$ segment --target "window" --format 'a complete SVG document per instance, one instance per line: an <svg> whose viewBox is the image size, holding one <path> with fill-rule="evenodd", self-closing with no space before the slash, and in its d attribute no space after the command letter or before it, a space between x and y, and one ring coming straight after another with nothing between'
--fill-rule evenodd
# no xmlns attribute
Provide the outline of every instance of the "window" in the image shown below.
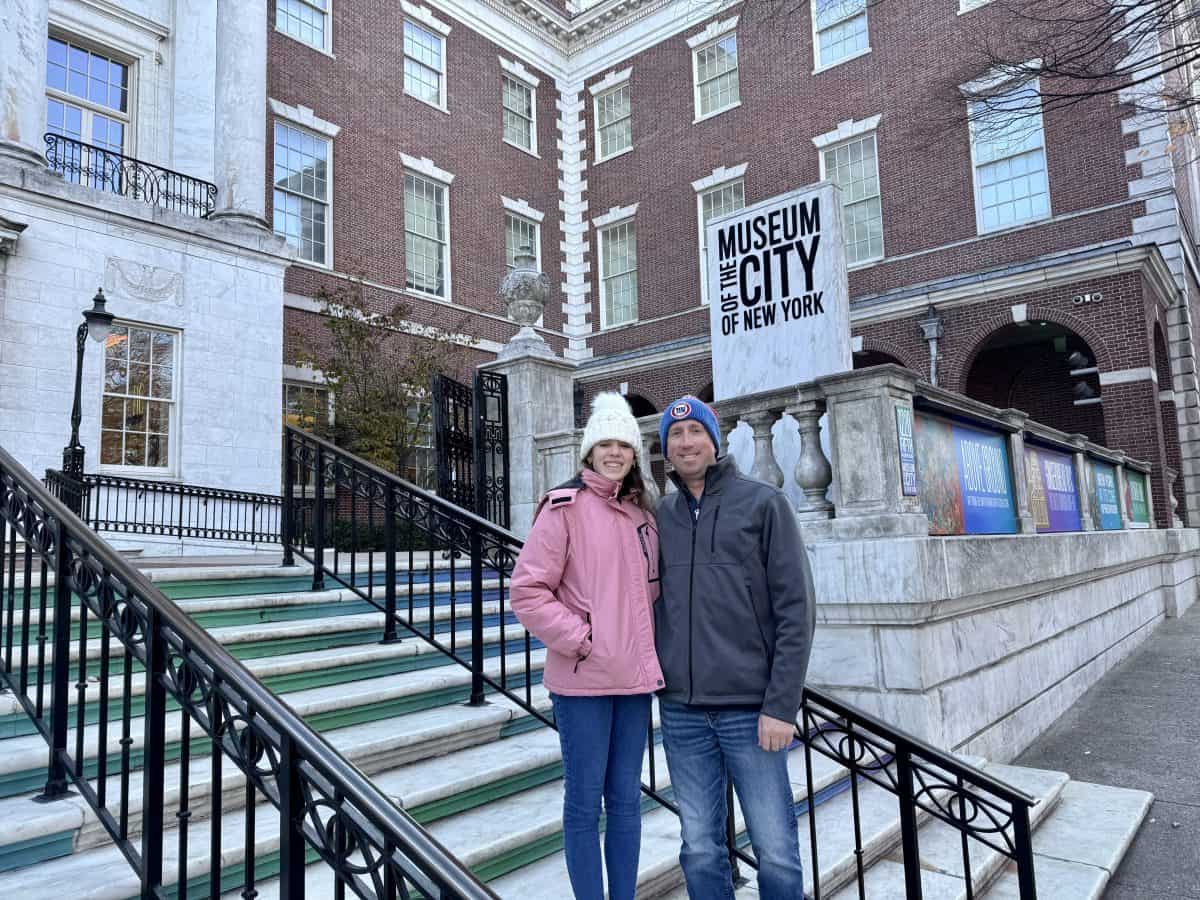
<svg viewBox="0 0 1200 900"><path fill-rule="evenodd" d="M598 152L597 159L602 160L632 148L630 88L627 83L595 97L596 140Z"/></svg>
<svg viewBox="0 0 1200 900"><path fill-rule="evenodd" d="M867 11L867 0L813 0L813 15L816 50L816 67L820 69L833 65L869 50Z"/></svg>
<svg viewBox="0 0 1200 900"><path fill-rule="evenodd" d="M408 428L408 437L407 452L402 468L402 477L417 486L429 490L436 490L436 476L432 422L432 410L427 402L417 402L409 405L407 410Z"/></svg>
<svg viewBox="0 0 1200 900"><path fill-rule="evenodd" d="M696 101L696 115L699 120L740 104L740 93L736 34L731 33L694 51L694 61Z"/></svg>
<svg viewBox="0 0 1200 900"><path fill-rule="evenodd" d="M709 221L717 217L743 208L745 204L744 199L744 181L738 180L719 185L701 193L698 198L699 224L700 237L701 297L702 303L708 303L708 274L706 236L706 227Z"/></svg>
<svg viewBox="0 0 1200 900"><path fill-rule="evenodd" d="M445 66L443 37L406 19L404 25L404 93L440 108L445 108L444 84Z"/></svg>
<svg viewBox="0 0 1200 900"><path fill-rule="evenodd" d="M1041 103L1036 80L971 105L970 129L975 183L978 229L982 233L1050 216L1050 209Z"/></svg>
<svg viewBox="0 0 1200 900"><path fill-rule="evenodd" d="M130 66L66 40L50 36L48 40L46 81L47 99L47 131L117 154L127 154L131 125ZM119 193L123 187L120 166L105 153L86 152L66 146L60 156L62 161L57 168L69 181Z"/></svg>
<svg viewBox="0 0 1200 900"><path fill-rule="evenodd" d="M449 258L447 192L445 185L410 173L405 173L405 238L407 285L409 289L442 298L448 298L448 280Z"/></svg>
<svg viewBox="0 0 1200 900"><path fill-rule="evenodd" d="M506 262L507 270L515 268L515 257L518 250L523 247L528 246L535 257L535 264L540 270L540 229L538 224L511 213L506 213L506 235L505 242Z"/></svg>
<svg viewBox="0 0 1200 900"><path fill-rule="evenodd" d="M842 189L843 220L847 262L851 265L883 258L882 214L878 172L876 139L873 133L822 151L822 177L832 180Z"/></svg>
<svg viewBox="0 0 1200 900"><path fill-rule="evenodd" d="M322 385L309 383L283 382L283 424L318 434L327 433L334 417L329 390Z"/></svg>
<svg viewBox="0 0 1200 900"><path fill-rule="evenodd" d="M169 469L176 428L178 333L136 325L114 324L105 342L100 457L100 465L130 467L163 471Z"/></svg>
<svg viewBox="0 0 1200 900"><path fill-rule="evenodd" d="M331 264L329 249L329 178L330 142L326 139L277 120L275 127L274 166L274 205L273 210L274 230L299 251L300 258L321 265Z"/></svg>
<svg viewBox="0 0 1200 900"><path fill-rule="evenodd" d="M304 43L323 51L329 51L328 30L328 0L276 0L276 14L275 25L276 29Z"/></svg>
<svg viewBox="0 0 1200 900"><path fill-rule="evenodd" d="M609 327L634 321L637 317L637 257L635 228L633 221L626 221L603 229L600 233L601 299L601 327Z"/></svg>
<svg viewBox="0 0 1200 900"><path fill-rule="evenodd" d="M535 112L534 100L535 92L533 88L508 75L504 75L502 85L502 99L504 140L531 153L536 153Z"/></svg>

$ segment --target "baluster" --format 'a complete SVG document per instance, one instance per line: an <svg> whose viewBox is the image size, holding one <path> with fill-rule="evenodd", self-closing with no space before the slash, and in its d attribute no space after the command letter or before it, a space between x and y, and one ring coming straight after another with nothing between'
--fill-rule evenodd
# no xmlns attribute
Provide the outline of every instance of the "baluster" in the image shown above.
<svg viewBox="0 0 1200 900"><path fill-rule="evenodd" d="M191 814L190 807L191 718L187 707L183 706L180 713L181 735L179 763L180 767L179 798L179 806L176 816L178 824L178 870L177 874L178 900L188 900L188 847L189 827ZM218 791L219 787L214 785L213 789Z"/></svg>
<svg viewBox="0 0 1200 900"><path fill-rule="evenodd" d="M654 476L651 457L651 447L658 438L657 423L643 423L640 428L642 440L642 445L638 461L645 485L652 502L656 502L662 496L662 492Z"/></svg>
<svg viewBox="0 0 1200 900"><path fill-rule="evenodd" d="M805 497L797 513L801 520L816 520L833 518L834 508L825 497L832 480L832 468L820 444L820 418L824 411L821 401L799 401L786 410L798 422L801 447L793 478Z"/></svg>
<svg viewBox="0 0 1200 900"><path fill-rule="evenodd" d="M744 418L752 429L755 449L754 462L749 474L753 477L776 487L782 487L784 477L774 455L772 440L772 428L782 414L782 410L770 409L748 413Z"/></svg>
<svg viewBox="0 0 1200 900"><path fill-rule="evenodd" d="M281 896L290 900L303 900L305 892L304 868L305 864L305 840L303 830L304 811L302 786L300 780L300 760L296 757L294 741L284 733L281 737L281 748L279 774L281 781L279 786L281 831L280 842L280 862Z"/></svg>
<svg viewBox="0 0 1200 900"><path fill-rule="evenodd" d="M898 743L895 750L897 788L901 830L902 862L908 900L921 900L922 890L917 818L911 752L909 748ZM969 879L969 871L964 875Z"/></svg>
<svg viewBox="0 0 1200 900"><path fill-rule="evenodd" d="M282 566L294 566L295 518L295 498L294 494L295 464L293 457L293 435L290 430L285 433L284 444L284 458L285 466L283 492L283 502L280 515L281 533L281 542L283 546Z"/></svg>
<svg viewBox="0 0 1200 900"><path fill-rule="evenodd" d="M142 892L145 897L154 896L162 883L163 829L163 786L165 769L166 688L164 682L168 647L158 609L148 604L144 636L146 643L144 732L142 787Z"/></svg>
<svg viewBox="0 0 1200 900"><path fill-rule="evenodd" d="M470 538L471 566L471 661L472 683L470 705L477 706L485 704L484 696L483 595L482 579L483 559L483 545L482 534L478 528L472 527ZM527 669L525 678L530 679L530 673Z"/></svg>
<svg viewBox="0 0 1200 900"><path fill-rule="evenodd" d="M67 544L65 523L56 516L55 526L55 596L53 629L54 639L52 666L50 745L47 781L36 801L49 802L68 795L68 778L64 760L66 753L68 718L70 651L71 592L69 585L72 553ZM10 592L14 575L12 563L15 558L15 528L10 541ZM11 617L8 625L11 631Z"/></svg>
<svg viewBox="0 0 1200 900"><path fill-rule="evenodd" d="M381 643L393 643L398 640L396 629L396 505L395 488L391 485L384 485L385 492L384 545L385 614L384 633ZM373 582L373 567L370 575Z"/></svg>
<svg viewBox="0 0 1200 900"><path fill-rule="evenodd" d="M326 517L325 484L325 458L323 446L317 445L315 454L314 487L315 492L313 526L313 570L312 591L321 591L325 590L324 566L325 521Z"/></svg>

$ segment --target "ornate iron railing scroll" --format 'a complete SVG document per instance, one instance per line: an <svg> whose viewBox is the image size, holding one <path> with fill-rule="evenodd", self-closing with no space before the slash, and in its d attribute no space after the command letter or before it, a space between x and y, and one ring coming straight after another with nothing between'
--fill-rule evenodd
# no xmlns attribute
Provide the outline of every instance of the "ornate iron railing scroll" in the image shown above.
<svg viewBox="0 0 1200 900"><path fill-rule="evenodd" d="M430 897L483 899L496 896L216 642L0 448L0 532L6 539L0 561L0 685L11 691L49 745L48 775L40 800L53 802L73 789L84 797L134 870L143 897L164 897L172 885L179 896L219 896L232 888L254 897L258 881L279 874L282 897L304 898L308 858L333 872L336 897L349 893L363 898ZM223 863L223 819L242 816L240 864ZM163 851L167 840L178 843L173 853Z"/></svg>

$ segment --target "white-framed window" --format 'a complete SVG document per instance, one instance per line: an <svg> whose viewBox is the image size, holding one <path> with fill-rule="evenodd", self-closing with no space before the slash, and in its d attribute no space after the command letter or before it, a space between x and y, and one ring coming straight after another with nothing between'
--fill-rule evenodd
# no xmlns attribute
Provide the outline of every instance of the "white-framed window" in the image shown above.
<svg viewBox="0 0 1200 900"><path fill-rule="evenodd" d="M970 132L978 232L983 233L1049 217L1051 213L1046 162L1044 130L1038 81L1034 80L995 94L984 101L972 102L970 113Z"/></svg>
<svg viewBox="0 0 1200 900"><path fill-rule="evenodd" d="M274 231L296 248L301 259L323 266L332 264L330 199L332 142L325 137L276 119L274 133L274 166L273 217Z"/></svg>
<svg viewBox="0 0 1200 900"><path fill-rule="evenodd" d="M823 69L869 51L867 0L812 0L812 10L816 69Z"/></svg>
<svg viewBox="0 0 1200 900"><path fill-rule="evenodd" d="M284 424L307 431L322 434L332 427L334 420L334 409L330 392L325 385L314 382L301 382L284 380L282 389L283 413Z"/></svg>
<svg viewBox="0 0 1200 900"><path fill-rule="evenodd" d="M443 36L428 28L408 19L404 19L404 79L403 90L407 94L441 109L446 109L445 80L445 44Z"/></svg>
<svg viewBox="0 0 1200 900"><path fill-rule="evenodd" d="M408 405L407 412L409 440L401 477L423 489L436 490L436 466L432 420L432 408L427 401L417 401Z"/></svg>
<svg viewBox="0 0 1200 900"><path fill-rule="evenodd" d="M844 235L847 263L852 266L883 258L882 208L878 169L876 135L872 132L821 151L821 178L832 180L841 188Z"/></svg>
<svg viewBox="0 0 1200 900"><path fill-rule="evenodd" d="M104 343L104 375L102 386L100 465L154 474L163 474L172 471L178 440L178 417L180 332L150 326L116 322Z"/></svg>
<svg viewBox="0 0 1200 900"><path fill-rule="evenodd" d="M708 291L708 270L706 238L706 227L709 221L719 216L744 208L745 204L743 179L738 178L698 192L697 196L699 235L699 254L701 285L701 301L705 304L709 303Z"/></svg>
<svg viewBox="0 0 1200 900"><path fill-rule="evenodd" d="M696 119L703 119L740 104L740 89L736 32L731 32L697 48L693 52Z"/></svg>
<svg viewBox="0 0 1200 900"><path fill-rule="evenodd" d="M596 95L594 99L597 157L597 161L601 161L632 148L631 109L630 83L625 83Z"/></svg>
<svg viewBox="0 0 1200 900"><path fill-rule="evenodd" d="M405 172L405 239L406 283L407 289L444 299L449 299L449 234L448 187L442 183L411 172Z"/></svg>
<svg viewBox="0 0 1200 900"><path fill-rule="evenodd" d="M506 270L512 270L515 266L515 256L522 247L528 246L535 257L535 264L540 271L541 265L540 242L540 225L536 222L510 212L506 212L505 217L506 228L505 233L505 244Z"/></svg>
<svg viewBox="0 0 1200 900"><path fill-rule="evenodd" d="M331 52L330 27L330 0L276 0L276 11L275 26L277 30L303 43L325 52Z"/></svg>
<svg viewBox="0 0 1200 900"><path fill-rule="evenodd" d="M109 54L83 45L76 38L58 37L52 34L47 38L47 69L46 74L47 132L97 147L100 152L82 150L71 145L65 145L57 155L61 165L55 167L67 180L118 193L122 190L121 167L102 151L132 156L132 65Z"/></svg>
<svg viewBox="0 0 1200 900"><path fill-rule="evenodd" d="M637 260L636 231L633 219L627 220L602 228L599 233L601 327L606 328L636 321L638 313Z"/></svg>
<svg viewBox="0 0 1200 900"><path fill-rule="evenodd" d="M508 74L503 74L502 79L502 108L503 130L505 141L533 154L537 154L536 137L536 92L534 87Z"/></svg>

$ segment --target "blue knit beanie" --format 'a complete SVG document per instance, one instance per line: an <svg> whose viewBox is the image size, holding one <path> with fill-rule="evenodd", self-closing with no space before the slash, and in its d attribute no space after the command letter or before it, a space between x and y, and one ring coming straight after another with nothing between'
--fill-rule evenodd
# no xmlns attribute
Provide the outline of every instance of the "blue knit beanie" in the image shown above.
<svg viewBox="0 0 1200 900"><path fill-rule="evenodd" d="M665 459L667 455L668 431L673 422L688 420L695 420L705 428L716 448L716 453L720 454L721 444L721 436L716 414L707 404L691 395L685 395L669 405L662 414L659 430L661 451Z"/></svg>

